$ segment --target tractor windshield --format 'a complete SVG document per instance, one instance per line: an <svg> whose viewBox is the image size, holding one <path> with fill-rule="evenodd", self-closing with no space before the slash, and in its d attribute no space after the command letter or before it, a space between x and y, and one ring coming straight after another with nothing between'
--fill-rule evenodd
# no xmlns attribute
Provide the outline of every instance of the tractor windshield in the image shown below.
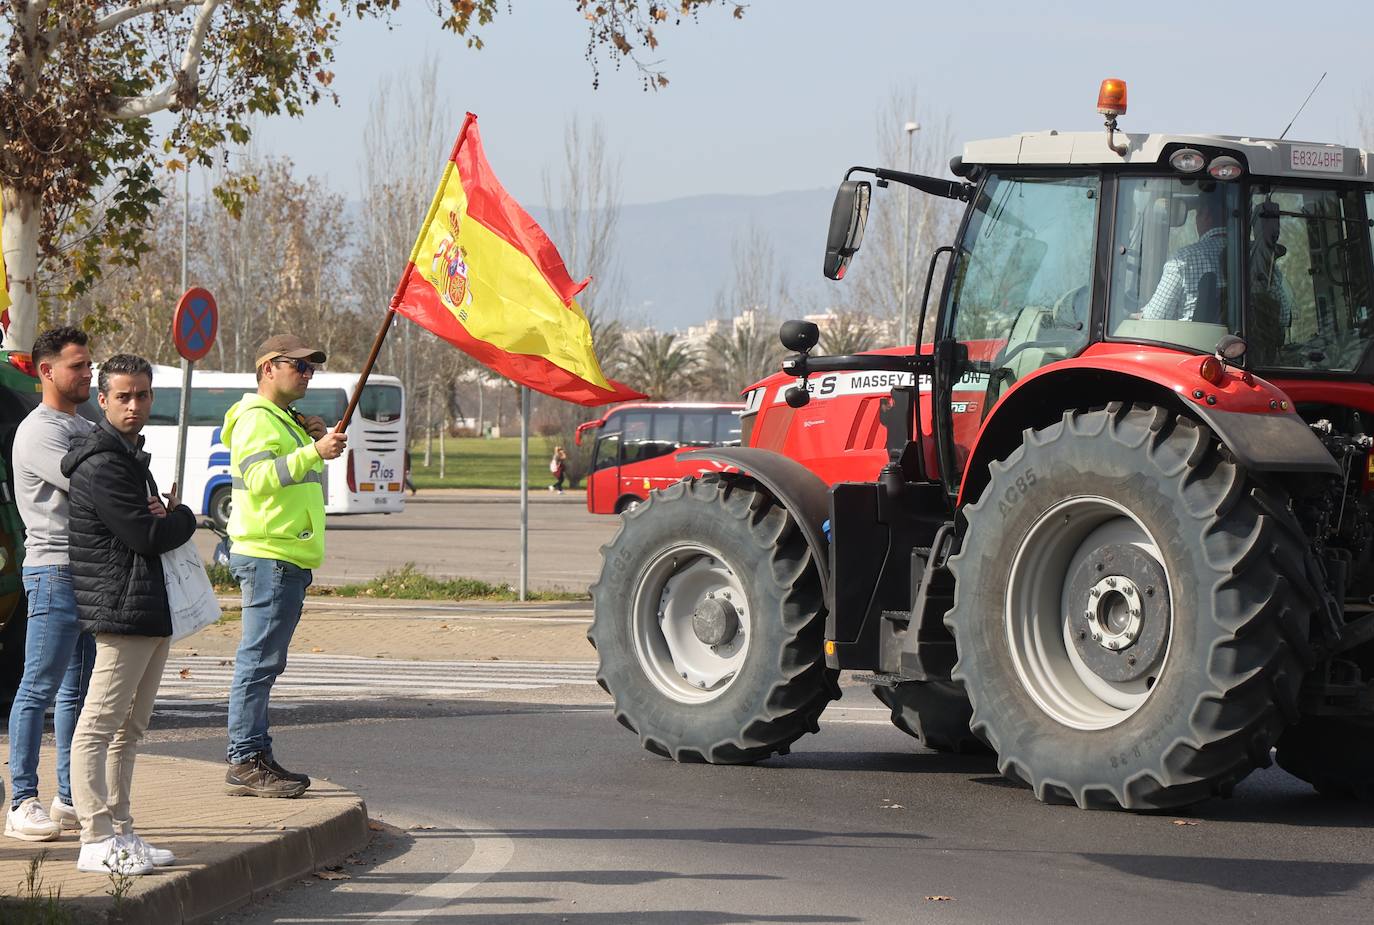
<svg viewBox="0 0 1374 925"><path fill-rule="evenodd" d="M1374 305L1374 287L1370 284L1374 237L1369 220L1374 193L1351 188L1305 186L1276 183L1251 186L1248 208L1250 213L1249 268L1249 314L1244 334L1250 346L1250 363L1253 367L1329 371L1352 371L1359 366L1371 337L1371 309Z"/></svg>
<svg viewBox="0 0 1374 925"><path fill-rule="evenodd" d="M1239 196L1236 186L1192 177L1122 177L1119 183L1109 332L1114 337L1176 344L1211 353L1221 336L1239 330L1239 254L1232 242L1239 240Z"/></svg>

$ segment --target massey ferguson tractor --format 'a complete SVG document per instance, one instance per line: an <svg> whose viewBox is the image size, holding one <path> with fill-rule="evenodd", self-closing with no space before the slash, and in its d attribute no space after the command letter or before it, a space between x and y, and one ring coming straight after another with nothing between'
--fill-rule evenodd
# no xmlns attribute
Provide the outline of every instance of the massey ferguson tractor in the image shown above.
<svg viewBox="0 0 1374 925"><path fill-rule="evenodd" d="M1130 810L1174 807L1224 793L1276 752L1279 764L1327 796L1374 798L1374 456L1363 416L1374 412L1374 160L1357 148L1256 138L1121 133L1126 85L1107 80L1099 98L1106 134L1045 132L972 143L951 164L953 180L854 166L840 186L831 217L824 274L841 280L861 244L873 179L967 204L956 241L932 256L916 330L923 333L936 270L946 265L925 343L856 356L815 356L816 326L788 321L780 335L791 354L780 373L746 392L743 447L699 451L728 468L659 490L623 518L593 590L600 683L614 696L616 717L652 752L683 762L743 763L782 753L817 724L845 668L864 673L901 728L936 750L991 749L1001 772L1045 801Z"/></svg>

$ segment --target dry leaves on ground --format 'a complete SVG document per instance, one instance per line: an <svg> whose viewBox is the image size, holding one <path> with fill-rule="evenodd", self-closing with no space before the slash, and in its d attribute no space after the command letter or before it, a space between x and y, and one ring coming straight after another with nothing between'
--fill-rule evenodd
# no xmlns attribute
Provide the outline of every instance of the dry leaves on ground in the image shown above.
<svg viewBox="0 0 1374 925"><path fill-rule="evenodd" d="M314 876L319 879L332 881L339 880L347 880L352 879L350 875L337 868L327 868L316 872L315 871Z"/></svg>
<svg viewBox="0 0 1374 925"><path fill-rule="evenodd" d="M191 677L192 673L189 668L183 668L178 672L180 679L187 679Z"/></svg>
<svg viewBox="0 0 1374 925"><path fill-rule="evenodd" d="M944 895L928 895L924 897L926 901L945 902L953 901L955 897Z"/></svg>
<svg viewBox="0 0 1374 925"><path fill-rule="evenodd" d="M1196 826L1200 823L1194 820L1176 819L1171 822L1175 826Z"/></svg>

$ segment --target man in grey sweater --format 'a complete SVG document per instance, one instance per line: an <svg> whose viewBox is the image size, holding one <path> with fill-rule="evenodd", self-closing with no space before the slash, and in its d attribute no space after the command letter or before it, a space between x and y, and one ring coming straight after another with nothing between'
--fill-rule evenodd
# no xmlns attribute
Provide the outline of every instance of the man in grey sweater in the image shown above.
<svg viewBox="0 0 1374 925"><path fill-rule="evenodd" d="M63 828L79 828L72 805L70 777L70 745L96 656L93 638L80 632L68 556L68 481L59 468L74 435L92 430L95 425L76 414L77 406L89 399L92 365L85 332L72 327L59 327L39 334L31 353L41 381L42 401L20 424L14 440L13 465L16 499L26 532L22 578L28 604L24 673L9 718L11 806L6 818L5 835L30 842L56 839ZM55 703L58 790L49 813L38 799L38 763L45 713Z"/></svg>

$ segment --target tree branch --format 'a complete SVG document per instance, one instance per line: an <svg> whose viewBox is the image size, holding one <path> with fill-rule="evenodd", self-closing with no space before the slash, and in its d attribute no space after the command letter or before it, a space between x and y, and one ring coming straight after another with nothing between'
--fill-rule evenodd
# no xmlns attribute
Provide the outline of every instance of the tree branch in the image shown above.
<svg viewBox="0 0 1374 925"><path fill-rule="evenodd" d="M110 31L128 21L142 15L163 12L178 13L190 7L199 5L200 0L150 0L150 2L135 3L114 12L99 20L93 27L94 34L101 34Z"/></svg>
<svg viewBox="0 0 1374 925"><path fill-rule="evenodd" d="M138 118L169 108L184 87L194 87L198 84L199 70L204 42L214 12L225 0L202 0L185 49L180 66L165 86L153 93L135 97L120 97L112 112L112 117L118 119ZM151 8L179 6L183 9L196 4L182 0L175 2L141 4L142 12L149 12Z"/></svg>

